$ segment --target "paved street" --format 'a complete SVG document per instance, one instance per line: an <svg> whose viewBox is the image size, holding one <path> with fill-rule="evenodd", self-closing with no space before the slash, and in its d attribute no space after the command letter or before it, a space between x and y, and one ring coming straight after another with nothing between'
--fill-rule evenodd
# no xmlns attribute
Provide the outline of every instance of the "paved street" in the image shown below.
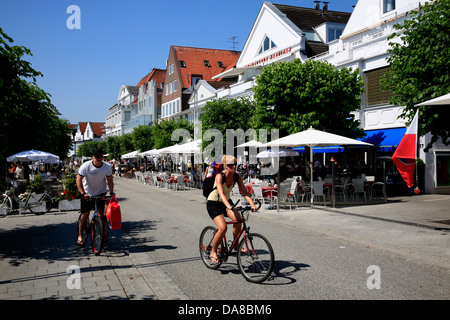
<svg viewBox="0 0 450 320"><path fill-rule="evenodd" d="M123 213L123 229L112 231L104 252L98 257L94 256L89 247L81 250L75 246L75 224L79 214L74 211L60 213L55 209L43 216L14 214L0 219L0 269L0 299L24 299L29 300L52 299L88 300L97 299L152 300L259 299L450 299L450 227L443 221L450 220L450 195L428 195L388 199L388 204L331 208L301 208L293 210L262 210L249 220L253 230L267 236L274 246L277 263L273 277L260 286L247 283L239 273L233 257L220 271L206 270L198 257L198 236L203 226L211 224L207 217L200 190L172 191L158 188L123 178L116 178L116 189ZM381 266L382 290L368 290L366 286L367 269L371 264ZM362 270L355 280L355 270ZM402 274L401 268L407 268L409 272Z"/></svg>

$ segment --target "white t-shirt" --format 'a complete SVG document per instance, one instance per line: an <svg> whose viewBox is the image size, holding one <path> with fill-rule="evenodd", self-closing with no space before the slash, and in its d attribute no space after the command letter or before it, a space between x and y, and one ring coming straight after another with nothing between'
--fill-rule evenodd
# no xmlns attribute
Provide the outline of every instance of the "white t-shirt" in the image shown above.
<svg viewBox="0 0 450 320"><path fill-rule="evenodd" d="M106 177L112 176L112 169L110 165L103 161L101 167L96 167L92 160L84 163L79 169L78 174L83 177L83 187L87 195L92 196L96 196L107 191L107 182Z"/></svg>

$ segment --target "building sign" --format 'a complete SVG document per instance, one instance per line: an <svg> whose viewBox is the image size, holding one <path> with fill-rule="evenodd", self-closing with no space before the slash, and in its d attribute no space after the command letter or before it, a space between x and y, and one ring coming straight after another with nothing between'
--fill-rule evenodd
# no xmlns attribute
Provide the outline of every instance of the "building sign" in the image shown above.
<svg viewBox="0 0 450 320"><path fill-rule="evenodd" d="M246 67L252 67L260 65L270 61L271 60L275 59L290 53L292 49L290 47L279 51L264 58L258 60L245 66Z"/></svg>

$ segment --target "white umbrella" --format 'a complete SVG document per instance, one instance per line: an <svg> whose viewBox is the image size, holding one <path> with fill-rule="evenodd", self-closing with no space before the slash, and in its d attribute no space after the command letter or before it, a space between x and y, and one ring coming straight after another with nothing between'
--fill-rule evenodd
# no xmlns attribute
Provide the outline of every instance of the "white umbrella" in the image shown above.
<svg viewBox="0 0 450 320"><path fill-rule="evenodd" d="M179 144L171 147L170 151L172 152L170 153L197 153L201 151L201 140L196 140L183 144Z"/></svg>
<svg viewBox="0 0 450 320"><path fill-rule="evenodd" d="M234 148L241 147L259 147L264 144L261 142L259 142L255 140L251 140L247 142L239 145Z"/></svg>
<svg viewBox="0 0 450 320"><path fill-rule="evenodd" d="M7 158L7 162L15 162L19 161L22 162L37 161L45 163L58 163L60 160L59 156L46 152L32 149L32 150L23 151L19 153L13 155Z"/></svg>
<svg viewBox="0 0 450 320"><path fill-rule="evenodd" d="M299 153L293 150L284 148L276 148L274 149L269 149L261 152L257 154L257 158L265 158L280 157L299 156Z"/></svg>
<svg viewBox="0 0 450 320"><path fill-rule="evenodd" d="M278 146L289 147L310 146L310 173L311 191L313 178L312 171L312 167L313 147L318 146L350 145L354 145L373 146L372 144L338 135L314 129L311 127L307 130L303 131L281 138L275 140L267 143L262 146ZM311 196L311 203L313 200Z"/></svg>
<svg viewBox="0 0 450 320"><path fill-rule="evenodd" d="M449 105L450 103L450 93L427 101L421 103L416 105L416 106L435 105Z"/></svg>
<svg viewBox="0 0 450 320"><path fill-rule="evenodd" d="M156 150L158 149L153 149L145 151L139 154L142 156L147 156L159 154L160 153Z"/></svg>
<svg viewBox="0 0 450 320"><path fill-rule="evenodd" d="M138 158L140 156L139 151L134 151L127 153L121 156L122 159L127 159Z"/></svg>

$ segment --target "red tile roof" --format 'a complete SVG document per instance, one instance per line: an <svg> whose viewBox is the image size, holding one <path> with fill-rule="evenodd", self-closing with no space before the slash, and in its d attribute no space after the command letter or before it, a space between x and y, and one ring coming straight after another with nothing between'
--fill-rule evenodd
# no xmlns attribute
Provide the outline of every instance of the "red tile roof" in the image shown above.
<svg viewBox="0 0 450 320"><path fill-rule="evenodd" d="M101 137L105 132L105 128L104 130L105 123L103 122L90 122L93 130L96 137ZM87 124L89 122L79 122L78 125L79 131L84 134L86 130Z"/></svg>
<svg viewBox="0 0 450 320"><path fill-rule="evenodd" d="M144 83L148 83L150 80L154 80L158 83L164 83L165 78L166 70L162 69L153 68L153 70L141 79L137 85L139 87L143 85Z"/></svg>
<svg viewBox="0 0 450 320"><path fill-rule="evenodd" d="M235 66L241 52L227 50L199 48L176 46L172 46L176 57L177 61L183 60L186 67L180 67L181 78L183 82L183 88L191 87L187 76L193 74L201 74L204 80L214 80L218 81L222 79L212 79L212 77L225 71ZM209 66L205 66L205 60L209 61ZM224 65L219 67L219 60Z"/></svg>

